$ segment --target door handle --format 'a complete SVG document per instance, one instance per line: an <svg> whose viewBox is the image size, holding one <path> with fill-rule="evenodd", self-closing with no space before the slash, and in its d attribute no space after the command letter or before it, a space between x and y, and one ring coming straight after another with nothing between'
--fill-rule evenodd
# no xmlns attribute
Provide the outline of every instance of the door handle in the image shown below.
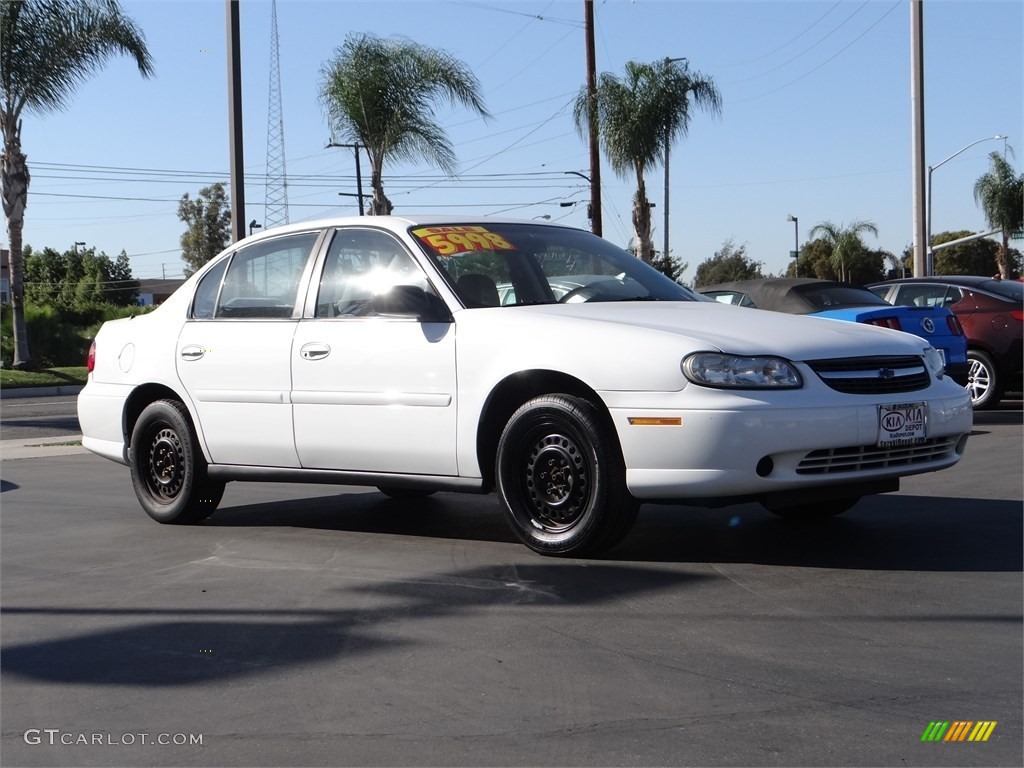
<svg viewBox="0 0 1024 768"><path fill-rule="evenodd" d="M200 359L205 355L205 350L202 346L194 345L190 345L182 348L180 351L180 357L184 360L191 361Z"/></svg>
<svg viewBox="0 0 1024 768"><path fill-rule="evenodd" d="M327 344L314 342L303 345L300 350L300 357L306 360L317 360L325 358L330 354L331 350Z"/></svg>

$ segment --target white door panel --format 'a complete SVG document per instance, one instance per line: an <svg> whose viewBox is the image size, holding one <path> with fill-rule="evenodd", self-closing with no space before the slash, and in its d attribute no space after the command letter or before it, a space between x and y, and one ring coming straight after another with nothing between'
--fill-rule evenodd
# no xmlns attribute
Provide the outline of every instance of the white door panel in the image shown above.
<svg viewBox="0 0 1024 768"><path fill-rule="evenodd" d="M372 318L314 319L301 321L294 340L292 401L297 452L303 467L358 471L456 475L455 328L451 323L422 323L409 319Z"/></svg>
<svg viewBox="0 0 1024 768"><path fill-rule="evenodd" d="M176 359L178 374L196 408L210 454L214 463L286 467L299 467L294 443L290 395L290 357L297 321L266 320L222 321L201 320L184 323L178 342Z"/></svg>

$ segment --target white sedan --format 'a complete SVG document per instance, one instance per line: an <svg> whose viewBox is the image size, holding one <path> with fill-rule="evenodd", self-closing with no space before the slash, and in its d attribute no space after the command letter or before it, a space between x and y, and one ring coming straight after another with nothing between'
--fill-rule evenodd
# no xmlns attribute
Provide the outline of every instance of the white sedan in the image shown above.
<svg viewBox="0 0 1024 768"><path fill-rule="evenodd" d="M858 324L746 310L703 300L622 250L583 230L536 222L367 216L289 225L239 242L208 263L155 312L103 325L89 354L89 380L77 403L85 448L129 467L135 491L145 512L161 523L196 523L214 513L228 481L295 481L375 486L390 496L413 497L440 490L485 493L496 489L510 526L527 546L543 554L580 556L607 549L627 535L642 501L718 506L755 500L780 515L810 519L842 513L864 495L897 490L900 477L948 468L960 460L973 422L969 395L944 373L940 355L918 336ZM497 285L514 288L513 303L502 305ZM566 292L552 290L576 274L581 285Z"/></svg>

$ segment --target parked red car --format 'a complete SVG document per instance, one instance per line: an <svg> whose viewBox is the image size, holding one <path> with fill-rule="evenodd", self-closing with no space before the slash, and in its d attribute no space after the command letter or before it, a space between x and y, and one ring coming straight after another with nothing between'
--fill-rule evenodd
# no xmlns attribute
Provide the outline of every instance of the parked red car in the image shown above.
<svg viewBox="0 0 1024 768"><path fill-rule="evenodd" d="M1018 281L972 276L934 276L884 281L867 286L871 291L892 304L911 306L938 306L950 308L960 321L968 341L969 366L968 383L975 409L982 409L996 405L1006 391L1020 392L1024 387L1021 376L1024 371L1024 284Z"/></svg>

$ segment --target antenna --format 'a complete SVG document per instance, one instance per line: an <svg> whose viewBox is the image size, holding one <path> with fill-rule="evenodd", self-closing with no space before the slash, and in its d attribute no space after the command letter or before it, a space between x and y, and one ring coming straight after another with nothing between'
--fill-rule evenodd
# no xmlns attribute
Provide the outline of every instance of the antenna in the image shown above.
<svg viewBox="0 0 1024 768"><path fill-rule="evenodd" d="M281 95L279 41L276 4L276 0L271 0L272 13L267 144L267 178L266 185L264 226L268 228L289 223L282 101Z"/></svg>

